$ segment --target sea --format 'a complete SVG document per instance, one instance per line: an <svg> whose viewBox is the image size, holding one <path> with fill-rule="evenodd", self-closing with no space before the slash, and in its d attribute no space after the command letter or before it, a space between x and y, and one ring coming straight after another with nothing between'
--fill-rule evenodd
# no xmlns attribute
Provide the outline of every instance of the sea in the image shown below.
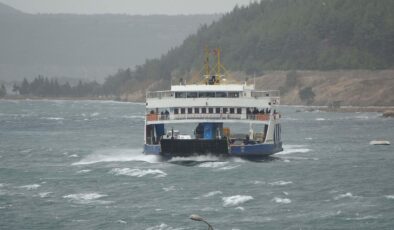
<svg viewBox="0 0 394 230"><path fill-rule="evenodd" d="M142 153L145 104L103 101L24 100L0 100L0 229L81 229L190 230L207 229L207 224L189 219L191 214L199 215L217 230L297 229L394 229L394 145L376 146L368 144L372 140L382 138L394 143L394 119L384 118L378 113L346 113L315 111L308 112L299 107L283 106L279 108L282 115L284 151L259 161L250 161L237 158L222 159L212 156L178 158L166 161Z"/></svg>

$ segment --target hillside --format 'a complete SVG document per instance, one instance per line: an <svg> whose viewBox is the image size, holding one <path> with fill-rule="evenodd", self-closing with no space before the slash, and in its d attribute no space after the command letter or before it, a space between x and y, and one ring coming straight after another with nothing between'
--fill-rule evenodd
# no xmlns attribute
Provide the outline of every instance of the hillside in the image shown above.
<svg viewBox="0 0 394 230"><path fill-rule="evenodd" d="M132 67L142 63L148 58L157 57L167 52L170 48L179 45L189 35L194 32L202 25L218 19L221 15L166 16L162 15L142 16L116 15L100 15L40 14L34 15L24 13L0 3L0 80L20 80L24 78L33 78L41 74L46 76L59 77L86 78L99 80L103 79L120 68Z"/></svg>
<svg viewBox="0 0 394 230"><path fill-rule="evenodd" d="M125 98L137 98L143 94L143 89L154 90L169 86L171 80L176 81L181 78L187 79L201 69L203 60L203 50L205 46L222 48L222 60L229 71L240 71L250 75L262 75L268 71L299 70L331 71L336 70L370 70L371 78L375 74L374 70L394 69L394 13L394 1L388 0L283 0L254 2L246 7L236 8L230 13L225 15L218 21L209 26L204 26L195 34L188 37L181 46L171 50L165 55L158 59L149 60L121 80L120 89ZM367 103L376 102L372 100Z"/></svg>

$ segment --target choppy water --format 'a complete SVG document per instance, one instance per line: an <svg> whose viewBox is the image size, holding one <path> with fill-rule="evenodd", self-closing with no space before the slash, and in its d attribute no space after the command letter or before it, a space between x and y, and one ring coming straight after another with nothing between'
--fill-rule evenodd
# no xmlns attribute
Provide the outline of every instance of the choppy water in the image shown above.
<svg viewBox="0 0 394 230"><path fill-rule="evenodd" d="M239 159L220 160L214 157L200 157L188 159L187 163L181 163L179 158L167 163L141 153L143 129L143 105L127 103L80 101L0 101L0 229L142 229L150 230L207 229L203 224L189 220L189 215L195 213L204 217L217 229L394 229L394 146L370 146L368 142L379 137L394 142L394 119L383 119L376 113L352 113L296 112L296 108L283 107L283 135L285 151L263 162L250 162Z"/></svg>

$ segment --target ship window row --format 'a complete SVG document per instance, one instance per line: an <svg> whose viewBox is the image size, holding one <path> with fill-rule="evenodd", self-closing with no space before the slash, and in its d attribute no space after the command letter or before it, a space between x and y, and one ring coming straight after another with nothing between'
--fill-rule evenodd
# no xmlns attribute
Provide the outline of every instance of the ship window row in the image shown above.
<svg viewBox="0 0 394 230"><path fill-rule="evenodd" d="M240 93L238 92L176 92L175 94L175 98L238 98L240 95Z"/></svg>
<svg viewBox="0 0 394 230"><path fill-rule="evenodd" d="M215 107L217 108L209 107L210 108L202 107L196 107L194 108L174 108L174 114L216 114L241 114L242 112L242 108L231 108L223 107L225 108Z"/></svg>

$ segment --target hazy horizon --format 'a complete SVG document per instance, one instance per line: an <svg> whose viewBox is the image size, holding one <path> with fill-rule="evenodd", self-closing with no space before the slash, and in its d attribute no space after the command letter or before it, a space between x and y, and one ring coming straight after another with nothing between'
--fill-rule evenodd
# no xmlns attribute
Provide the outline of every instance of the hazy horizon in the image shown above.
<svg viewBox="0 0 394 230"><path fill-rule="evenodd" d="M55 14L59 13L66 14L118 14L141 15L152 15L156 14L173 15L177 15L181 14L185 15L194 14L210 14L230 12L236 5L242 6L254 2L251 0L218 0L213 2L206 0L191 0L187 1L181 0L110 0L69 0L65 1L61 0L0 0L0 2L10 6L23 12L35 14L42 13L46 13Z"/></svg>

